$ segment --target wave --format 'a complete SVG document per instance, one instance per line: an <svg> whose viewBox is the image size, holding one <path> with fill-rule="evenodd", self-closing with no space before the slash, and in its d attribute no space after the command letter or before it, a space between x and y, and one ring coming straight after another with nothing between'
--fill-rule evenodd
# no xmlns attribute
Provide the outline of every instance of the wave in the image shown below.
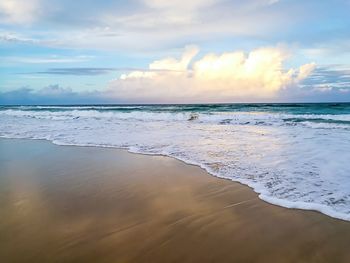
<svg viewBox="0 0 350 263"><path fill-rule="evenodd" d="M322 123L339 124L350 125L350 120L335 119L317 118L286 118L282 120L286 122L296 122L294 123L307 122Z"/></svg>
<svg viewBox="0 0 350 263"><path fill-rule="evenodd" d="M159 112L180 112L185 111L208 112L206 111L215 112L237 112L246 111L250 112L254 111L261 112L282 113L301 114L350 114L350 103L249 103L237 103L235 104L173 104L157 105L159 104L151 105L128 104L120 105L47 105L25 106L0 106L0 110L5 109L35 110L35 111L46 110L72 110L76 109L81 110L97 110L128 111L137 110Z"/></svg>
<svg viewBox="0 0 350 263"><path fill-rule="evenodd" d="M0 115L7 115L15 117L21 117L52 120L64 120L84 118L106 119L115 120L161 121L165 122L194 120L202 123L228 125L273 125L277 126L290 125L308 125L319 124L313 128L322 128L326 129L343 128L348 129L350 124L350 114L341 114L337 115L325 114L305 114L301 115L296 114L256 112L256 111L251 112L213 111L202 112L190 111L149 111L145 111L140 108L136 108L133 106L117 106L124 110L110 110L108 106L101 110L97 107L84 106L78 107L61 107L65 110L51 106L35 106L40 108L33 110L33 107L22 109L10 109L0 110Z"/></svg>

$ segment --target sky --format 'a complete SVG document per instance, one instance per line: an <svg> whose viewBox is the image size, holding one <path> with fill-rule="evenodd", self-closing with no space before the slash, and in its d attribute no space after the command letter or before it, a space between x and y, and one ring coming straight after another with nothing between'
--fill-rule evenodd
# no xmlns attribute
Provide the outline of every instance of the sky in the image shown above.
<svg viewBox="0 0 350 263"><path fill-rule="evenodd" d="M156 0L99 0L0 0L0 104L49 104L124 103L223 103L246 102L350 102L350 0L245 0L180 0L176 1Z"/></svg>

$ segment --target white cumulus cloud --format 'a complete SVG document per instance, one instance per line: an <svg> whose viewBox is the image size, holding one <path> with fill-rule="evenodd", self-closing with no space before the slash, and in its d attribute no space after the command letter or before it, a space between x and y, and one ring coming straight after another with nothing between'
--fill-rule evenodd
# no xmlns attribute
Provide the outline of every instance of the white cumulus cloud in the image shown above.
<svg viewBox="0 0 350 263"><path fill-rule="evenodd" d="M220 102L243 101L252 101L263 99L276 98L281 90L297 85L309 76L315 67L314 63L302 65L298 68L283 69L283 64L289 58L289 53L283 48L276 47L255 49L248 54L241 51L228 52L221 54L207 54L195 60L195 57L199 51L197 47L189 46L184 51L180 59L170 58L154 61L149 65L149 69L144 71L133 71L127 74L122 74L121 77L111 82L110 87L111 93L118 98L138 101L161 102Z"/></svg>

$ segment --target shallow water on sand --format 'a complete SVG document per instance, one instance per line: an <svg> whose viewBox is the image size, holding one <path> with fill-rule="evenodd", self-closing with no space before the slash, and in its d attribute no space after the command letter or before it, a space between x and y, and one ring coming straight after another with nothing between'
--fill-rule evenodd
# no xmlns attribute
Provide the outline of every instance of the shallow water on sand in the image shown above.
<svg viewBox="0 0 350 263"><path fill-rule="evenodd" d="M92 147L81 147L59 146L44 141L0 139L0 262L190 262L349 262L350 222L333 219L316 212L287 209L268 204L258 199L256 194L247 187L211 176L201 169L166 157L131 154L121 150Z"/></svg>

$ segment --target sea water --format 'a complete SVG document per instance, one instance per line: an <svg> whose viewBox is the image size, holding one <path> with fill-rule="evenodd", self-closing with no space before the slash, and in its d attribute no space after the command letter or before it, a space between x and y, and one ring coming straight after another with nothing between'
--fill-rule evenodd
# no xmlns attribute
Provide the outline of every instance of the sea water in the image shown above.
<svg viewBox="0 0 350 263"><path fill-rule="evenodd" d="M13 138L45 139L61 145L96 146L125 148L132 152L167 155L202 167L213 175L246 184L255 190L262 200L285 207L316 210L333 217L350 221L350 104L228 104L176 105L92 105L70 106L0 106L0 137Z"/></svg>

